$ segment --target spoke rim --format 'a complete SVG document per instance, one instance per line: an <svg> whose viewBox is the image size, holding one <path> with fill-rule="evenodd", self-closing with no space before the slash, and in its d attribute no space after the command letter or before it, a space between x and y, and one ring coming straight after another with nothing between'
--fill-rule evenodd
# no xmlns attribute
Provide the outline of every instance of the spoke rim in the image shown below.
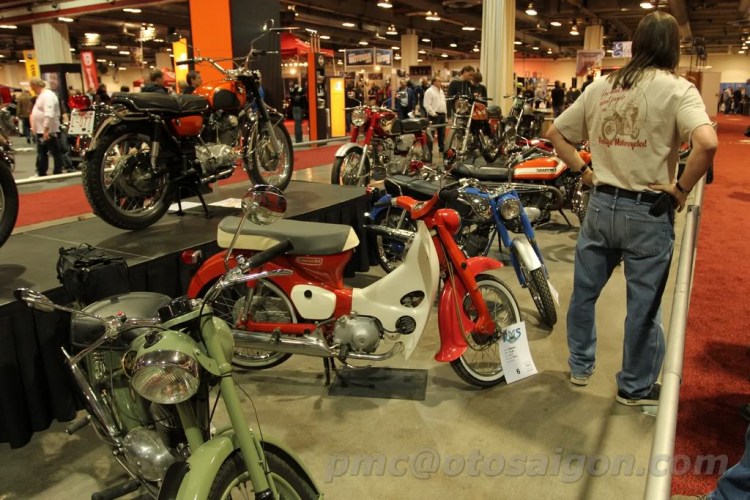
<svg viewBox="0 0 750 500"><path fill-rule="evenodd" d="M273 186L279 186L290 174L291 164L290 160L291 156L288 150L288 144L283 135L276 125L276 135L281 148L278 159L274 160L268 159L272 153L271 137L266 134L261 134L261 137L255 149L255 156L258 167L258 172L263 179L264 183ZM265 168L273 162L276 162L276 167L272 169Z"/></svg>

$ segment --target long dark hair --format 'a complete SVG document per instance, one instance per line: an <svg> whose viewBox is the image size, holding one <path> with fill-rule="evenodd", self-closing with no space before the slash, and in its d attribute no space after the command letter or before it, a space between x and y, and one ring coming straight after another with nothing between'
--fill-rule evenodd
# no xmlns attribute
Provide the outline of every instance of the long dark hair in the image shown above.
<svg viewBox="0 0 750 500"><path fill-rule="evenodd" d="M608 78L614 88L628 89L636 85L641 79L645 70L649 68L656 68L666 70L674 73L679 65L680 53L680 41L679 26L675 18L669 14L662 12L653 12L642 19L637 28L633 38L632 49L632 58L624 67L612 74Z"/></svg>

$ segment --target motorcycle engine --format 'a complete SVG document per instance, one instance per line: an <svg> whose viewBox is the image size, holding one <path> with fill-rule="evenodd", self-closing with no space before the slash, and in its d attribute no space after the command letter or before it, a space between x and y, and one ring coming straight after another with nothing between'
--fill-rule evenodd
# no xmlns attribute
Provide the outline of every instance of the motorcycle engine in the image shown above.
<svg viewBox="0 0 750 500"><path fill-rule="evenodd" d="M195 146L196 156L201 165L204 175L212 175L221 170L232 168L240 157L230 146L224 144L210 143L204 145L200 144Z"/></svg>
<svg viewBox="0 0 750 500"><path fill-rule="evenodd" d="M214 136L219 143L227 145L234 145L239 137L240 131L238 125L239 121L237 117L228 113L222 113L219 117L215 118L212 124L216 135Z"/></svg>
<svg viewBox="0 0 750 500"><path fill-rule="evenodd" d="M377 349L381 336L381 329L377 321L368 317L361 317L354 314L348 316L344 316L338 319L333 331L333 342L342 346L348 346L351 351L359 353L372 353Z"/></svg>
<svg viewBox="0 0 750 500"><path fill-rule="evenodd" d="M158 433L145 427L137 427L128 433L123 440L123 451L127 462L140 477L149 481L158 481L162 479L167 470L177 459L161 440Z"/></svg>

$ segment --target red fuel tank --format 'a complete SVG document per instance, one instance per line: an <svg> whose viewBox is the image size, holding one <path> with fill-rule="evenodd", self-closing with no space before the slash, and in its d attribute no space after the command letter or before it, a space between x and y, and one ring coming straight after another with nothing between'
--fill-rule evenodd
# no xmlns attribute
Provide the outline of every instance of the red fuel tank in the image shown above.
<svg viewBox="0 0 750 500"><path fill-rule="evenodd" d="M560 158L552 157L537 158L518 164L513 171L513 179L517 181L528 180L553 180L557 178L568 168Z"/></svg>

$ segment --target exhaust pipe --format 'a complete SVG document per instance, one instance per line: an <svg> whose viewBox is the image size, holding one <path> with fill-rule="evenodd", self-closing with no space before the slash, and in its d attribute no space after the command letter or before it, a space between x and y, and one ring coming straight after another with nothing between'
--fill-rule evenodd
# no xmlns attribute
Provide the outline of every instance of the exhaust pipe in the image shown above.
<svg viewBox="0 0 750 500"><path fill-rule="evenodd" d="M296 336L286 336L275 339L271 334L263 332L251 332L240 330L232 330L236 347L271 351L325 358L339 357L340 353L339 348L330 348L323 340L308 335ZM346 359L352 359L370 361L384 361L403 351L403 344L399 342L394 345L392 349L382 354L371 354L350 352L346 354Z"/></svg>
<svg viewBox="0 0 750 500"><path fill-rule="evenodd" d="M367 232L370 233L393 239L406 243L410 243L414 237L415 232L407 230L399 229L378 225L365 225L364 227Z"/></svg>

